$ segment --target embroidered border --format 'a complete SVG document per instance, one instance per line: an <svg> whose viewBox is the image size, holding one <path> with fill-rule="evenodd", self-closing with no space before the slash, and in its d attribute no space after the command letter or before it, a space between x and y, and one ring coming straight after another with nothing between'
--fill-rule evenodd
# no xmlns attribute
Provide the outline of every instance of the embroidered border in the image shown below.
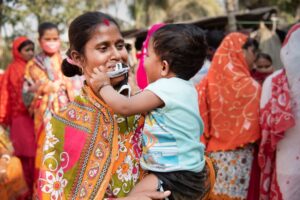
<svg viewBox="0 0 300 200"><path fill-rule="evenodd" d="M85 105L82 105L81 103L74 101L76 102L71 102L71 104L75 105L75 106L88 111L95 112L95 109L92 108Z"/></svg>
<svg viewBox="0 0 300 200"><path fill-rule="evenodd" d="M91 194L90 199L94 199L97 192L98 191L103 180L111 163L111 154L112 152L110 151L106 162L103 167L103 169L97 181L96 185L93 190ZM114 124L111 129L110 138L109 136L108 140L110 144L110 149L112 149L112 140L114 133L114 128L115 130ZM109 116L110 122L112 122L113 125L113 119L108 109L106 109Z"/></svg>
<svg viewBox="0 0 300 200"><path fill-rule="evenodd" d="M66 124L77 129L81 130L85 132L91 133L91 130L85 127L79 125L75 123L71 122L70 121L63 118L57 115L53 115L54 118L64 123L65 124Z"/></svg>
<svg viewBox="0 0 300 200"><path fill-rule="evenodd" d="M96 123L94 133L92 138L86 155L84 159L83 165L82 165L80 173L75 190L71 199L74 200L75 200L80 188L83 178L83 176L86 170L87 164L89 159L89 155L91 155L92 150L95 144L95 141L97 137L98 133L99 126L101 113L99 112L97 115L96 119Z"/></svg>

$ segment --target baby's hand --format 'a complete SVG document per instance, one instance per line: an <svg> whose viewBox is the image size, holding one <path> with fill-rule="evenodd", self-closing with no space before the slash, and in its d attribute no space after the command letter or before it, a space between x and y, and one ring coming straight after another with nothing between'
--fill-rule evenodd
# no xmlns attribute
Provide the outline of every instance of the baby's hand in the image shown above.
<svg viewBox="0 0 300 200"><path fill-rule="evenodd" d="M110 85L110 80L109 76L105 73L100 71L98 68L94 68L89 81L90 83L91 88L93 89L94 93L98 95L99 94L99 90L105 85Z"/></svg>

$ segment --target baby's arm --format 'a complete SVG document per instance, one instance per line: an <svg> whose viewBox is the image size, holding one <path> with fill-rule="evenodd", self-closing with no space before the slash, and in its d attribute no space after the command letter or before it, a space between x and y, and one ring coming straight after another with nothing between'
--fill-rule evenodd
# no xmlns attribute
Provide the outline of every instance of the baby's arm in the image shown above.
<svg viewBox="0 0 300 200"><path fill-rule="evenodd" d="M110 85L110 81L108 77L105 73L101 72L98 70L94 70L94 73L91 78L90 82L95 93L101 96L102 98L115 112L127 116L147 112L164 105L164 102L157 96L152 92L148 90L143 91L132 97L128 98L120 94Z"/></svg>

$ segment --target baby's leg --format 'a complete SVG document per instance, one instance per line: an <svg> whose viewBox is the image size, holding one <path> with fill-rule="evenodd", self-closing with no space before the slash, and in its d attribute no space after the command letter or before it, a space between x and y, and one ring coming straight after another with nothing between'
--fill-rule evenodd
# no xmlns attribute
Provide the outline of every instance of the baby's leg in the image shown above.
<svg viewBox="0 0 300 200"><path fill-rule="evenodd" d="M132 189L128 196L132 196L131 195L143 192L157 191L158 185L158 183L159 179L153 174L148 174Z"/></svg>

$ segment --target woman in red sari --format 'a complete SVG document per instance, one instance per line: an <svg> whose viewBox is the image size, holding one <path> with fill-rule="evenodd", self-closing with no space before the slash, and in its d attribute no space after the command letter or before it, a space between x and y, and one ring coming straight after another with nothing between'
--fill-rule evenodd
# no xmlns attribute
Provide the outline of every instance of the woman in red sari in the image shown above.
<svg viewBox="0 0 300 200"><path fill-rule="evenodd" d="M300 50L299 46L300 40L300 22L290 29L285 39L281 49L280 55L283 65L283 69L276 71L265 80L262 89L262 95L260 103L260 120L262 131L262 138L259 151L259 166L261 167L260 200L281 200L285 199L292 200L298 200L300 196L300 167L299 163L300 157L300 150L299 146L300 138L300 76L299 64L300 58Z"/></svg>
<svg viewBox="0 0 300 200"><path fill-rule="evenodd" d="M22 100L22 90L26 63L34 56L34 43L27 38L22 36L15 39L13 43L12 53L13 55L13 61L9 65L2 78L0 89L0 124L10 128L10 137L12 141L15 155L20 158L27 184L31 188L33 181L33 174L35 154L35 138L33 128L33 121L28 112Z"/></svg>

